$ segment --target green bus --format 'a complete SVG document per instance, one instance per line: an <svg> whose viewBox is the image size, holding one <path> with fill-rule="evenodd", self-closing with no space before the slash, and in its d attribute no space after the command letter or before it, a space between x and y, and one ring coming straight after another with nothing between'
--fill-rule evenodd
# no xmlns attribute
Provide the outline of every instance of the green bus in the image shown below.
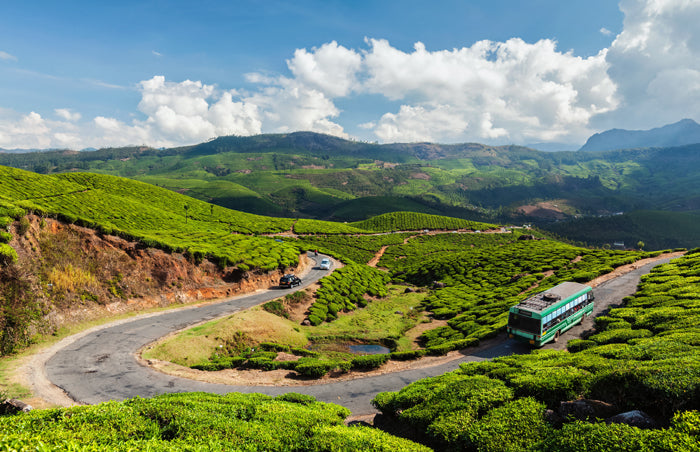
<svg viewBox="0 0 700 452"><path fill-rule="evenodd" d="M590 286L573 282L564 282L550 289L535 295L510 308L507 329L509 337L528 342L533 345L539 347L551 341L556 342L561 334L581 321L585 315L590 315L594 306L594 295Z"/></svg>

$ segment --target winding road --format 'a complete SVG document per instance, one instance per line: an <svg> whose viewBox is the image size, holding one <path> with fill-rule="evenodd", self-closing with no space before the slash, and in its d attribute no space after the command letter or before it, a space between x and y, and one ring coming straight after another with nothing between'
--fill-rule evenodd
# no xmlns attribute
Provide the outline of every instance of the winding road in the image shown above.
<svg viewBox="0 0 700 452"><path fill-rule="evenodd" d="M197 323L227 315L259 304L282 295L280 289L262 291L249 295L237 297L224 302L137 317L93 330L76 339L61 342L51 352L51 356L40 362L32 371L46 376L49 382L63 390L73 400L82 404L94 404L109 400L122 400L136 396L149 397L165 393L202 391L223 394L231 392L251 393L256 392L275 396L289 391L313 395L317 400L339 404L349 408L355 416L376 413L370 402L378 392L395 391L417 380L442 374L458 368L461 363L482 360L515 353L528 353L529 347L511 340L494 341L494 346L464 351L465 355L441 365L339 382L306 386L238 386L208 383L166 375L139 363L135 357L138 350L164 336ZM655 266L671 260L667 258L645 265L596 287L596 307L594 315L621 301L623 297L634 293L641 275L647 273ZM556 344L549 344L544 348L564 348L567 340L584 331L581 327L574 327ZM327 273L314 267L304 277L304 286L311 284ZM325 256L309 257L314 260ZM584 323L583 328L591 326Z"/></svg>

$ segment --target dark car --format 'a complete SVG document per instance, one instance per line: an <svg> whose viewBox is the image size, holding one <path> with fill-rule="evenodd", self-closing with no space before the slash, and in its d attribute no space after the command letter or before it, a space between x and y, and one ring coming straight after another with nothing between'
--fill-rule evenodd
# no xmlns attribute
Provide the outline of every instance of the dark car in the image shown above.
<svg viewBox="0 0 700 452"><path fill-rule="evenodd" d="M286 274L280 279L279 286L284 288L287 287L292 287L296 286L301 285L302 281L300 278L295 275L291 274Z"/></svg>

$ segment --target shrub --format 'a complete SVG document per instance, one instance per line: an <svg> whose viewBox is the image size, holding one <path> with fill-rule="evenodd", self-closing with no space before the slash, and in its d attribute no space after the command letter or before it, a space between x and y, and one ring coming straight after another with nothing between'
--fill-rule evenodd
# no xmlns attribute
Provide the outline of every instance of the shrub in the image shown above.
<svg viewBox="0 0 700 452"><path fill-rule="evenodd" d="M588 349L597 345L596 341L589 340L577 339L573 339L567 342L567 348L569 352L574 353L584 350Z"/></svg>
<svg viewBox="0 0 700 452"><path fill-rule="evenodd" d="M276 397L275 396L275 400L285 401L287 402L296 403L304 405L308 405L316 402L316 399L312 396L304 394L290 392L290 393L283 394Z"/></svg>
<svg viewBox="0 0 700 452"><path fill-rule="evenodd" d="M404 361L418 359L426 355L426 350L412 350L414 351L392 352L389 357L393 360Z"/></svg>
<svg viewBox="0 0 700 452"><path fill-rule="evenodd" d="M564 424L561 430L554 431L543 440L539 447L540 450L549 450L561 452L621 452L654 451L679 452L689 452L697 450L697 439L682 433L671 430L644 430L624 424L587 423L580 421Z"/></svg>
<svg viewBox="0 0 700 452"><path fill-rule="evenodd" d="M278 301L269 301L271 302L264 303L262 307L264 310L268 312L284 318L289 318L289 314L285 310L284 305Z"/></svg>
<svg viewBox="0 0 700 452"><path fill-rule="evenodd" d="M649 337L653 335L651 331L643 329L616 328L610 329L594 335L590 336L589 339L601 345L603 344L618 343L625 343L632 339Z"/></svg>
<svg viewBox="0 0 700 452"><path fill-rule="evenodd" d="M0 228L5 228L14 222L13 218L11 218L7 216L0 215Z"/></svg>
<svg viewBox="0 0 700 452"><path fill-rule="evenodd" d="M15 249L8 245L0 242L0 265L6 265L17 262L18 257L17 253Z"/></svg>
<svg viewBox="0 0 700 452"><path fill-rule="evenodd" d="M19 222L18 231L19 235L23 236L27 233L31 225L30 220L26 217L22 217Z"/></svg>
<svg viewBox="0 0 700 452"><path fill-rule="evenodd" d="M254 358L250 358L246 361L245 366L249 368L258 369L269 371L274 370L278 368L280 362L273 360L267 357L258 357Z"/></svg>
<svg viewBox="0 0 700 452"><path fill-rule="evenodd" d="M476 376L461 375L455 371L438 377L421 380L405 387L398 392L390 393L379 393L371 403L385 414L396 416L400 419L408 422L415 427L425 430L432 422L440 417L449 413L466 410L474 417L512 398L514 393L501 381L480 375Z"/></svg>
<svg viewBox="0 0 700 452"><path fill-rule="evenodd" d="M433 450L429 448L406 439L393 436L378 429L363 426L343 427L339 426L327 427L325 426L314 429L315 445L308 450L316 452L337 451L365 451L388 452L428 452Z"/></svg>
<svg viewBox="0 0 700 452"><path fill-rule="evenodd" d="M336 363L332 361L324 361L311 358L301 358L297 363L295 367L296 372L305 377L310 378L320 378L327 374L331 370L336 367Z"/></svg>
<svg viewBox="0 0 700 452"><path fill-rule="evenodd" d="M570 366L546 367L544 361L541 365L530 369L522 369L520 372L510 375L509 382L519 396L530 396L544 402L551 408L558 406L559 402L576 399L586 391L593 375L585 370Z"/></svg>
<svg viewBox="0 0 700 452"><path fill-rule="evenodd" d="M374 369L379 367L386 363L389 360L390 356L389 354L374 354L372 355L365 355L356 357L351 360L351 366L353 369L366 370Z"/></svg>
<svg viewBox="0 0 700 452"><path fill-rule="evenodd" d="M263 342L265 343L260 343L259 346L262 350L268 351L281 352L289 352L291 348L290 346L282 344Z"/></svg>
<svg viewBox="0 0 700 452"><path fill-rule="evenodd" d="M11 234L8 232L4 231L0 231L0 243L9 243L12 239L12 234Z"/></svg>
<svg viewBox="0 0 700 452"><path fill-rule="evenodd" d="M468 450L475 450L487 452L516 452L527 450L549 434L553 430L544 419L544 415L546 407L541 403L531 398L524 398L506 402L502 406L492 409L481 418L465 425L458 423L453 423L449 416L432 423L428 430L431 435L452 448L456 446Z"/></svg>
<svg viewBox="0 0 700 452"><path fill-rule="evenodd" d="M314 357L318 357L320 353L310 350L309 350L302 348L291 348L291 353L297 356Z"/></svg>

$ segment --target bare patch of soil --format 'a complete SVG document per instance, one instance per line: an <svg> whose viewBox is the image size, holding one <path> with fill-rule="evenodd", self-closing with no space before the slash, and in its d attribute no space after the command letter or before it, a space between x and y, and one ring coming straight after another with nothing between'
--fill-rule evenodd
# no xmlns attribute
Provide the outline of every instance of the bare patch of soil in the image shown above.
<svg viewBox="0 0 700 452"><path fill-rule="evenodd" d="M515 213L520 213L532 217L552 219L565 219L567 216L558 205L550 202L541 202L533 205L524 205L517 208Z"/></svg>

